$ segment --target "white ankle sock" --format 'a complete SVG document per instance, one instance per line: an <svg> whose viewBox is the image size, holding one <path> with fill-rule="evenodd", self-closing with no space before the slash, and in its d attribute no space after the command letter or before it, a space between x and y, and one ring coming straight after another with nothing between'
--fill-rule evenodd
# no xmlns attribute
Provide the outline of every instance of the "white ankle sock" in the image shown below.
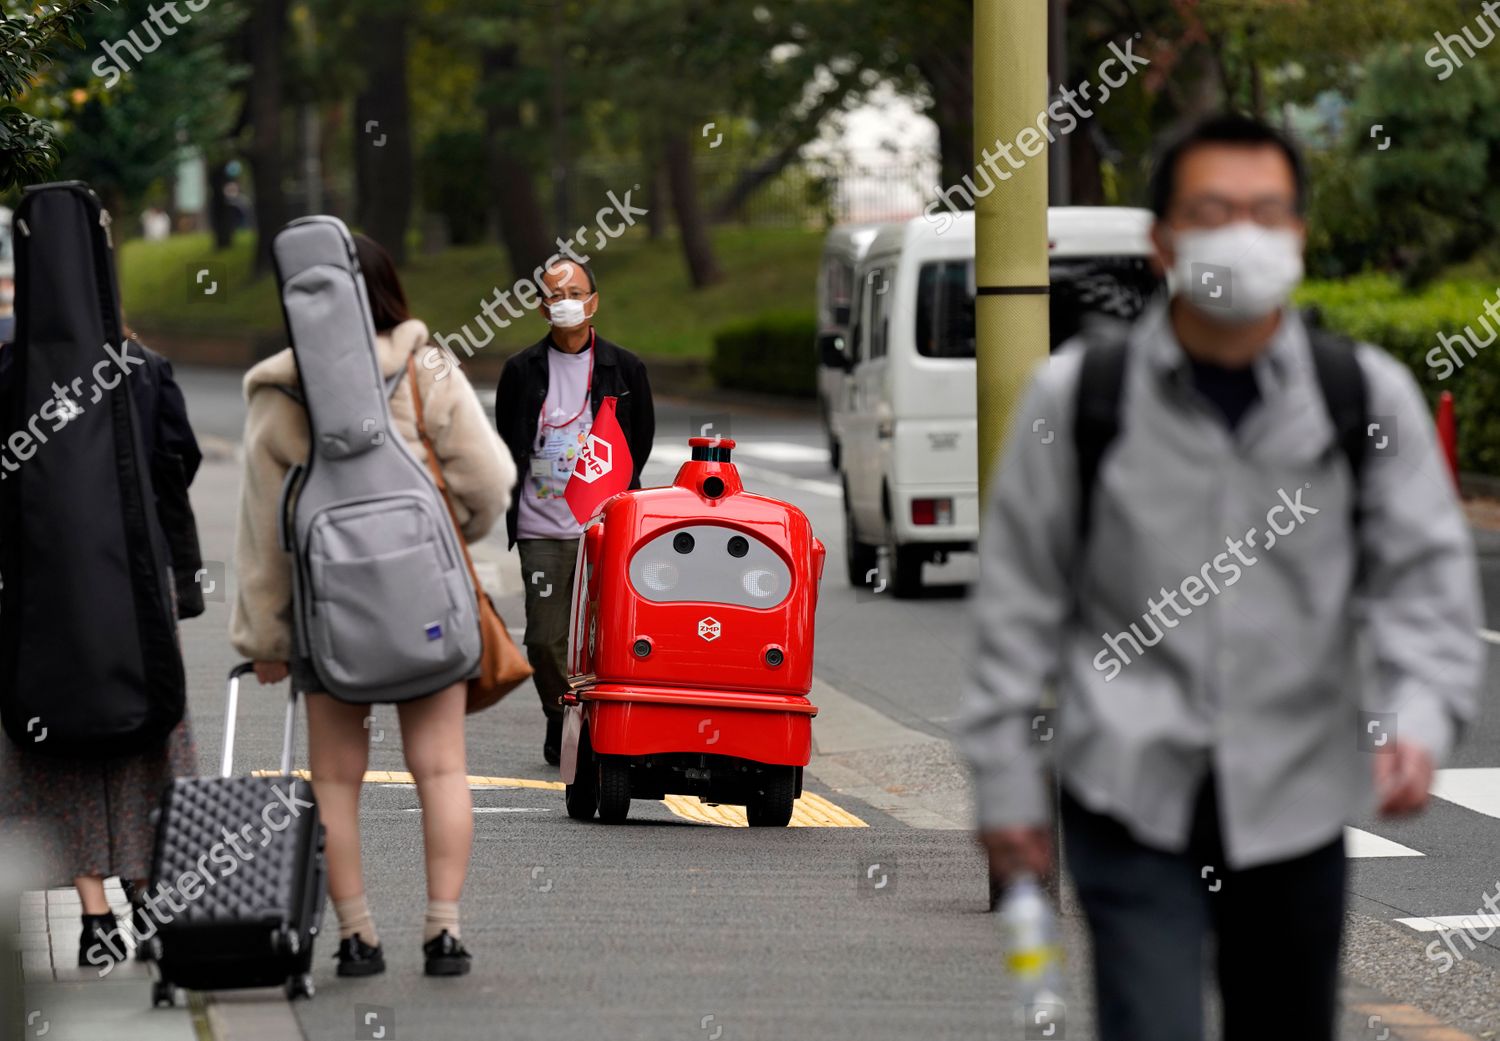
<svg viewBox="0 0 1500 1041"><path fill-rule="evenodd" d="M460 938L459 915L459 904L455 901L439 901L429 899L424 924L423 942L425 943L437 937L445 930L455 939Z"/></svg>
<svg viewBox="0 0 1500 1041"><path fill-rule="evenodd" d="M340 939L344 940L358 934L363 942L371 946L379 946L379 941L364 893L357 896L334 902L334 909L339 925Z"/></svg>

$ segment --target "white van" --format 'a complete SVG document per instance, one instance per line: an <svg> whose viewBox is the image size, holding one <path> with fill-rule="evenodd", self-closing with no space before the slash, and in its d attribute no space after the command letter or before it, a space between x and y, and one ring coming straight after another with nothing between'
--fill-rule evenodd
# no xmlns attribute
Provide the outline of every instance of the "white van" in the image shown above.
<svg viewBox="0 0 1500 1041"><path fill-rule="evenodd" d="M831 397L831 426L839 432L844 499L846 564L851 585L874 582L884 555L884 583L900 598L920 593L923 564L974 548L979 526L975 351L974 219L971 213L957 216L944 232L924 217L881 227L858 266L843 384ZM1049 209L1052 347L1074 336L1088 313L1133 319L1160 283L1149 262L1151 214L1146 210L1106 207L1067 207Z"/></svg>
<svg viewBox="0 0 1500 1041"><path fill-rule="evenodd" d="M868 247L883 224L857 223L836 226L829 231L825 241L819 269L817 289L817 309L818 393L820 412L829 446L831 466L837 471L840 464L840 433L835 424L831 405L843 386L846 374L843 357L850 327L856 270Z"/></svg>

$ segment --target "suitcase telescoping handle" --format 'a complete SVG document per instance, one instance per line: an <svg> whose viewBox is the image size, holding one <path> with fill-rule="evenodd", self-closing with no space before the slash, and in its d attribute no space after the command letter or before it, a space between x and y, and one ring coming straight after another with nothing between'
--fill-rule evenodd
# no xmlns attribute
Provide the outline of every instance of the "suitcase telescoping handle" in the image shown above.
<svg viewBox="0 0 1500 1041"><path fill-rule="evenodd" d="M254 672L254 663L246 661L235 666L229 671L225 733L220 777L228 779L232 774L240 680L243 676ZM286 775L291 773L295 728L297 692L293 685L290 689L286 710L280 770L281 774Z"/></svg>

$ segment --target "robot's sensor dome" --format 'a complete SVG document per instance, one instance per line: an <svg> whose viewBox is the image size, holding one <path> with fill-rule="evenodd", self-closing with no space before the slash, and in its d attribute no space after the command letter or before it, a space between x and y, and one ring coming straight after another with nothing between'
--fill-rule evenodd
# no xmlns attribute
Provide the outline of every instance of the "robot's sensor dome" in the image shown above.
<svg viewBox="0 0 1500 1041"><path fill-rule="evenodd" d="M729 438L709 437L693 437L689 439L692 461L730 463L735 441Z"/></svg>

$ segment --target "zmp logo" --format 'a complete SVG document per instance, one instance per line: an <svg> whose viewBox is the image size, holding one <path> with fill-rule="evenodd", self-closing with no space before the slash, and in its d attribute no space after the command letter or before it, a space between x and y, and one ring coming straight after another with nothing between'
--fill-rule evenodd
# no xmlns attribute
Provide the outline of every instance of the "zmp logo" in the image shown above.
<svg viewBox="0 0 1500 1041"><path fill-rule="evenodd" d="M698 635L706 641L712 642L721 635L721 623L710 616L698 621Z"/></svg>
<svg viewBox="0 0 1500 1041"><path fill-rule="evenodd" d="M590 433L581 452L574 474L582 481L590 484L612 471L612 447L609 442Z"/></svg>

